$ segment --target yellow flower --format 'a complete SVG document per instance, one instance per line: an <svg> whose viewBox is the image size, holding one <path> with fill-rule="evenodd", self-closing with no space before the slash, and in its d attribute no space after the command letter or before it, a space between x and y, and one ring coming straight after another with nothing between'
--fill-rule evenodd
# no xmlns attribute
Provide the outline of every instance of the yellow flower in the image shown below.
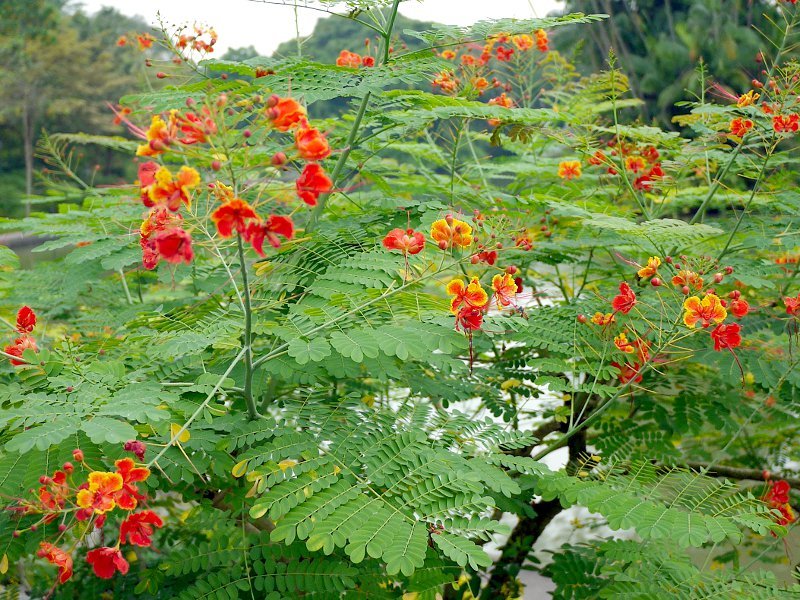
<svg viewBox="0 0 800 600"><path fill-rule="evenodd" d="M468 247L472 242L472 229L470 225L463 221L457 219L449 218L451 224L448 224L448 219L441 219L434 222L431 228L431 236L439 245L441 249L445 249L451 246L456 246L462 248Z"/></svg>
<svg viewBox="0 0 800 600"><path fill-rule="evenodd" d="M722 305L720 299L714 294L707 294L702 300L696 296L689 297L685 300L684 305L685 313L683 319L684 324L690 328L694 328L698 321L701 322L702 327L707 328L712 322L721 323L727 316L727 311Z"/></svg>
<svg viewBox="0 0 800 600"><path fill-rule="evenodd" d="M739 96L737 103L738 108L742 108L754 104L758 98L761 96L753 90L751 90L746 93Z"/></svg>
<svg viewBox="0 0 800 600"><path fill-rule="evenodd" d="M582 174L581 163L578 161L562 161L558 167L558 175L560 178L569 180L575 178L579 178Z"/></svg>
<svg viewBox="0 0 800 600"><path fill-rule="evenodd" d="M658 267L661 265L661 261L659 257L653 256L648 259L647 265L638 271L637 274L640 278L650 278L656 275Z"/></svg>

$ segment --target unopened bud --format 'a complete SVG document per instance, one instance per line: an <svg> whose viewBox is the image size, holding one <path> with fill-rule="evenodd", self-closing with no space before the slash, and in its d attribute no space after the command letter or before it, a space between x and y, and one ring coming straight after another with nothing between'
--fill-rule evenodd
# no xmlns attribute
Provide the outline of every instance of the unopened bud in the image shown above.
<svg viewBox="0 0 800 600"><path fill-rule="evenodd" d="M586 315L582 314L579 314L577 318L578 322L582 324L583 324L587 323L587 319Z"/></svg>
<svg viewBox="0 0 800 600"><path fill-rule="evenodd" d="M278 104L280 100L280 97L276 94L272 94L268 99L266 103L269 108L272 108Z"/></svg>
<svg viewBox="0 0 800 600"><path fill-rule="evenodd" d="M445 217L446 224L447 223L450 227L453 223L454 219L452 214L447 214Z"/></svg>
<svg viewBox="0 0 800 600"><path fill-rule="evenodd" d="M159 71L156 75L157 78L162 79L167 78L168 76L165 72Z"/></svg>
<svg viewBox="0 0 800 600"><path fill-rule="evenodd" d="M684 295L688 295L690 292L690 288L687 286L683 286L681 289L682 294Z"/></svg>
<svg viewBox="0 0 800 600"><path fill-rule="evenodd" d="M72 473L74 471L74 467L72 463L70 462L65 462L62 467L63 471L64 471L68 474Z"/></svg>
<svg viewBox="0 0 800 600"><path fill-rule="evenodd" d="M438 243L438 247L442 250L446 250L448 248L448 244L447 242L443 240Z"/></svg>
<svg viewBox="0 0 800 600"><path fill-rule="evenodd" d="M734 268L731 266L726 266L724 269L725 273L729 275L733 273L734 272Z"/></svg>
<svg viewBox="0 0 800 600"><path fill-rule="evenodd" d="M272 156L271 161L272 166L280 166L284 165L287 161L287 155L283 152L277 152Z"/></svg>
<svg viewBox="0 0 800 600"><path fill-rule="evenodd" d="M723 274L721 273L716 273L713 278L714 282L718 284L722 282L724 278Z"/></svg>
<svg viewBox="0 0 800 600"><path fill-rule="evenodd" d="M84 453L79 449L74 449L72 453L74 460L75 460L79 462L83 462L84 460Z"/></svg>
<svg viewBox="0 0 800 600"><path fill-rule="evenodd" d="M43 475L39 477L39 483L43 485L45 485L49 484L52 480L49 476Z"/></svg>
<svg viewBox="0 0 800 600"><path fill-rule="evenodd" d="M58 531L60 532L64 532L67 528L68 527L64 524L62 523L58 525Z"/></svg>
<svg viewBox="0 0 800 600"><path fill-rule="evenodd" d="M212 170L217 171L221 170L221 163L219 160L216 160L212 161L211 166Z"/></svg>
<svg viewBox="0 0 800 600"><path fill-rule="evenodd" d="M506 272L513 275L514 274L518 271L517 267L513 265L511 265L506 268Z"/></svg>
<svg viewBox="0 0 800 600"><path fill-rule="evenodd" d="M188 97L185 102L187 107L190 108L192 108L196 103L194 99L190 97Z"/></svg>
<svg viewBox="0 0 800 600"><path fill-rule="evenodd" d="M662 283L661 279L657 277L653 277L650 281L650 284L654 287L658 287L662 285Z"/></svg>

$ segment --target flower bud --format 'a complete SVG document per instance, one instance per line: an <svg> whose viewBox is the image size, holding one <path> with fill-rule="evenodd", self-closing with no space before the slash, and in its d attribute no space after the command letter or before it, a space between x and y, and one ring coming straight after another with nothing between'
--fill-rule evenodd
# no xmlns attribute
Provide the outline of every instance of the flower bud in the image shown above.
<svg viewBox="0 0 800 600"><path fill-rule="evenodd" d="M443 240L438 243L438 247L442 250L446 250L448 248L448 244L447 242Z"/></svg>
<svg viewBox="0 0 800 600"><path fill-rule="evenodd" d="M217 171L221 170L221 161L217 160L213 160L215 161L212 161L211 166L212 170Z"/></svg>
<svg viewBox="0 0 800 600"><path fill-rule="evenodd" d="M445 216L445 220L448 226L452 226L454 219L452 214L448 214Z"/></svg>
<svg viewBox="0 0 800 600"><path fill-rule="evenodd" d="M662 285L662 283L661 279L657 277L653 277L650 281L650 284L654 287L658 287Z"/></svg>
<svg viewBox="0 0 800 600"><path fill-rule="evenodd" d="M49 476L43 475L39 477L39 483L43 485L47 485L47 484L51 483L52 479Z"/></svg>
<svg viewBox="0 0 800 600"><path fill-rule="evenodd" d="M549 231L544 232L544 236L547 238L550 238L552 235L552 231L548 230Z"/></svg>
<svg viewBox="0 0 800 600"><path fill-rule="evenodd" d="M734 272L734 268L731 266L726 266L724 269L725 273L729 275L733 273Z"/></svg>
<svg viewBox="0 0 800 600"><path fill-rule="evenodd" d="M723 274L721 273L716 273L713 278L714 282L718 284L722 282L724 278Z"/></svg>
<svg viewBox="0 0 800 600"><path fill-rule="evenodd" d="M477 255L473 255L470 260L471 260L471 264L477 264L479 261L479 259Z"/></svg>
<svg viewBox="0 0 800 600"><path fill-rule="evenodd" d="M579 314L577 318L577 321L582 324L583 324L587 323L587 319L586 315L583 314Z"/></svg>
<svg viewBox="0 0 800 600"><path fill-rule="evenodd" d="M13 530L12 537L15 538L19 538L20 536L20 531L16 530L14 532Z"/></svg>
<svg viewBox="0 0 800 600"><path fill-rule="evenodd" d="M272 94L268 99L266 104L269 108L273 108L274 107L279 103L280 99L280 97L276 94Z"/></svg>
<svg viewBox="0 0 800 600"><path fill-rule="evenodd" d="M687 286L683 286L681 289L682 294L684 295L688 295L690 292L690 288Z"/></svg>
<svg viewBox="0 0 800 600"><path fill-rule="evenodd" d="M59 532L63 532L65 531L67 527L65 524L62 523L58 525L58 530Z"/></svg>
<svg viewBox="0 0 800 600"><path fill-rule="evenodd" d="M517 267L513 265L511 265L506 268L506 272L513 275L514 274L518 271Z"/></svg>
<svg viewBox="0 0 800 600"><path fill-rule="evenodd" d="M252 136L252 132L248 129L243 131L243 135L245 138L249 138Z"/></svg>
<svg viewBox="0 0 800 600"><path fill-rule="evenodd" d="M67 474L71 474L74 470L74 465L70 462L65 462L62 467L62 470L66 472Z"/></svg>
<svg viewBox="0 0 800 600"><path fill-rule="evenodd" d="M74 449L72 453L74 459L78 462L83 462L84 460L84 453L79 449Z"/></svg>
<svg viewBox="0 0 800 600"><path fill-rule="evenodd" d="M272 156L271 161L272 166L280 166L284 165L287 161L287 155L283 152L277 152Z"/></svg>
<svg viewBox="0 0 800 600"><path fill-rule="evenodd" d="M157 71L156 77L160 79L163 79L168 77L168 75L164 72L159 71L158 73Z"/></svg>
<svg viewBox="0 0 800 600"><path fill-rule="evenodd" d="M196 103L194 99L190 97L188 97L185 102L187 107L190 108L192 108Z"/></svg>

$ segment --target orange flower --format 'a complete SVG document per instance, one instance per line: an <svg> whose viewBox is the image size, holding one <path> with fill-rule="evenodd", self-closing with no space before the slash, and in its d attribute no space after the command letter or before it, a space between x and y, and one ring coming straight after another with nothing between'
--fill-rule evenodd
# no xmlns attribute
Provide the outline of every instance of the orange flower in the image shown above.
<svg viewBox="0 0 800 600"><path fill-rule="evenodd" d="M258 216L253 208L245 201L239 198L234 198L216 209L211 215L211 219L215 224L220 235L225 238L230 237L234 235L234 230L239 233L244 233L249 219L258 219Z"/></svg>
<svg viewBox="0 0 800 600"><path fill-rule="evenodd" d="M129 564L124 558L118 548L102 547L87 552L86 559L93 568L95 575L103 579L111 579L117 571L124 575L129 571Z"/></svg>
<svg viewBox="0 0 800 600"><path fill-rule="evenodd" d="M339 55L336 61L337 66L353 68L357 68L361 66L361 57L359 54L351 52L347 50L342 50Z"/></svg>
<svg viewBox="0 0 800 600"><path fill-rule="evenodd" d="M40 542L40 548L37 552L37 556L44 558L49 562L58 567L58 582L62 584L71 578L73 571L73 561L71 555L50 543L46 542Z"/></svg>
<svg viewBox="0 0 800 600"><path fill-rule="evenodd" d="M82 508L91 509L98 514L102 514L113 509L116 505L115 495L123 488L123 478L119 473L93 471L88 475L88 489L82 489L78 491L76 501L78 506Z"/></svg>
<svg viewBox="0 0 800 600"><path fill-rule="evenodd" d="M311 206L315 206L319 197L322 193L328 193L332 191L333 187L333 183L323 170L321 166L316 163L309 163L304 168L302 172L296 181L296 189L298 196L302 201Z"/></svg>
<svg viewBox="0 0 800 600"><path fill-rule="evenodd" d="M290 241L294 235L294 225L291 217L272 214L265 222L259 221L254 221L250 222L244 234L244 239L250 243L259 256L265 256L263 249L263 242L266 238L274 248L280 248L279 235Z"/></svg>
<svg viewBox="0 0 800 600"><path fill-rule="evenodd" d="M271 121L273 126L280 131L287 131L305 120L306 116L306 110L295 100L291 98L279 98L276 94L269 99L268 105L267 116Z"/></svg>
<svg viewBox="0 0 800 600"><path fill-rule="evenodd" d="M744 137L745 134L753 128L754 124L752 120L748 119L737 118L730 121L730 131L733 136L740 137Z"/></svg>
<svg viewBox="0 0 800 600"><path fill-rule="evenodd" d="M644 159L640 156L630 156L625 159L625 168L629 171L636 173L645 169L646 164Z"/></svg>
<svg viewBox="0 0 800 600"><path fill-rule="evenodd" d="M786 133L797 132L800 127L800 116L794 113L786 116L780 115L773 116L773 127L776 133Z"/></svg>
<svg viewBox="0 0 800 600"><path fill-rule="evenodd" d="M620 372L618 376L620 383L625 384L632 381L637 383L642 381L642 376L640 373L642 366L638 363L628 364L630 363L621 364L616 362L612 362L611 365L618 369Z"/></svg>
<svg viewBox="0 0 800 600"><path fill-rule="evenodd" d="M120 47L126 46L128 42L127 37L124 35L120 35L117 40L116 45Z"/></svg>
<svg viewBox="0 0 800 600"><path fill-rule="evenodd" d="M712 322L721 323L727 316L727 312L720 300L715 294L707 294L702 300L696 296L689 297L684 302L685 313L683 319L685 325L690 328L694 328L699 320L703 328L707 328Z"/></svg>
<svg viewBox="0 0 800 600"><path fill-rule="evenodd" d="M453 314L457 314L462 305L473 308L482 308L487 304L489 299L487 293L482 287L477 277L473 277L469 284L465 286L461 279L454 279L449 282L446 288L446 293L453 296L450 307Z"/></svg>
<svg viewBox="0 0 800 600"><path fill-rule="evenodd" d="M591 322L597 325L604 326L614 322L615 318L613 313L606 313L596 312L592 318L591 317Z"/></svg>
<svg viewBox="0 0 800 600"><path fill-rule="evenodd" d="M152 207L157 205L166 207L175 213L179 210L182 203L190 208L191 202L191 189L197 186L200 182L200 175L195 169L185 166L180 167L176 179L167 167L162 166L155 172L154 181L147 188L147 197L143 198L145 206Z"/></svg>
<svg viewBox="0 0 800 600"><path fill-rule="evenodd" d="M121 480L121 487L116 494L115 499L118 506L125 510L132 510L137 507L138 500L142 500L146 497L139 493L135 483L144 481L149 477L150 473L149 469L142 467L136 467L132 458L125 458L116 461L117 474Z"/></svg>
<svg viewBox="0 0 800 600"><path fill-rule="evenodd" d="M634 353L635 351L634 345L628 341L626 333L623 331L618 334L614 339L614 343L617 348L622 352L627 353Z"/></svg>
<svg viewBox="0 0 800 600"><path fill-rule="evenodd" d="M512 275L508 273L501 275L499 274L494 276L492 280L492 286L498 305L503 307L511 305L514 301L517 290L517 286Z"/></svg>
<svg viewBox="0 0 800 600"><path fill-rule="evenodd" d="M439 245L440 249L446 249L452 246L457 246L461 248L468 247L472 242L472 229L470 225L460 220L449 217L450 224L447 219L441 219L434 222L431 228L431 236Z"/></svg>
<svg viewBox="0 0 800 600"><path fill-rule="evenodd" d="M138 35L137 36L137 40L139 48L142 51L151 48L154 41L154 38L148 33L143 33Z"/></svg>
<svg viewBox="0 0 800 600"><path fill-rule="evenodd" d="M456 330L463 329L471 334L472 331L479 330L482 325L483 313L481 309L468 306L463 306L458 312L456 316ZM472 354L470 350L470 355L472 358Z"/></svg>
<svg viewBox="0 0 800 600"><path fill-rule="evenodd" d="M760 96L759 94L754 92L754 90L750 90L747 93L740 95L737 101L737 107L741 108L752 105L756 102Z"/></svg>
<svg viewBox="0 0 800 600"><path fill-rule="evenodd" d="M715 351L720 351L723 349L733 349L739 346L742 340L740 333L740 325L735 324L721 324L711 331L711 337L714 342L714 347Z"/></svg>
<svg viewBox="0 0 800 600"><path fill-rule="evenodd" d="M488 101L488 105L495 105L507 108L511 108L513 105L513 101L507 97L505 91L498 96Z"/></svg>
<svg viewBox="0 0 800 600"><path fill-rule="evenodd" d="M558 176L563 179L569 180L574 178L578 178L582 175L581 164L579 161L563 161L559 163L558 170Z"/></svg>
<svg viewBox="0 0 800 600"><path fill-rule="evenodd" d="M536 42L538 50L542 52L548 52L548 37L546 31L540 29L535 31Z"/></svg>
<svg viewBox="0 0 800 600"><path fill-rule="evenodd" d="M511 40L518 50L523 51L528 50L533 47L534 42L532 36L525 34L520 35L515 35L511 37Z"/></svg>
<svg viewBox="0 0 800 600"><path fill-rule="evenodd" d="M425 238L423 232L417 232L412 229L404 230L400 228L395 228L386 235L382 242L384 247L389 250L397 250L401 251L403 255L410 254L415 255L422 251L425 245Z"/></svg>
<svg viewBox="0 0 800 600"><path fill-rule="evenodd" d="M484 77L476 76L471 79L471 83L477 90L481 92L488 87L489 83Z"/></svg>
<svg viewBox="0 0 800 600"><path fill-rule="evenodd" d="M172 111L166 122L160 115L154 115L151 120L151 125L145 133L146 144L139 145L136 154L139 156L156 156L161 154L166 151L174 139L177 127L175 111Z"/></svg>
<svg viewBox="0 0 800 600"><path fill-rule="evenodd" d="M694 287L694 289L699 291L703 288L704 282L701 276L694 272L686 270L680 270L671 280L673 285L682 286Z"/></svg>
<svg viewBox="0 0 800 600"><path fill-rule="evenodd" d="M648 259L647 265L639 270L636 274L641 278L649 278L654 277L657 273L657 268L661 265L661 261L659 257L653 256Z"/></svg>
<svg viewBox="0 0 800 600"><path fill-rule="evenodd" d="M457 53L452 50L445 50L441 52L440 57L446 60L451 60L455 58Z"/></svg>
<svg viewBox="0 0 800 600"><path fill-rule="evenodd" d="M434 87L440 87L443 93L452 93L456 91L459 82L457 78L455 78L453 74L449 72L440 72L434 79L432 83Z"/></svg>
<svg viewBox="0 0 800 600"><path fill-rule="evenodd" d="M784 297L784 302L786 310L786 314L793 316L800 316L800 293L796 298L788 297Z"/></svg>
<svg viewBox="0 0 800 600"><path fill-rule="evenodd" d="M636 303L636 295L625 281L619 284L619 293L612 301L612 307L615 312L621 312L624 314L628 314Z"/></svg>
<svg viewBox="0 0 800 600"><path fill-rule="evenodd" d="M331 152L328 142L324 135L320 133L318 129L310 127L307 122L301 124L295 133L295 144L301 158L312 161L321 160L328 157Z"/></svg>

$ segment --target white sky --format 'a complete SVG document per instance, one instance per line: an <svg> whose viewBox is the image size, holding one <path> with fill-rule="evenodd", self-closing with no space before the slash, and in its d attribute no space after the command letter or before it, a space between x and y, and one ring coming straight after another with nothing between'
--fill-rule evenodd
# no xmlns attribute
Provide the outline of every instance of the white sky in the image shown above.
<svg viewBox="0 0 800 600"><path fill-rule="evenodd" d="M86 12L92 13L104 6L112 6L124 14L140 16L154 24L159 10L165 22L177 25L196 22L214 26L219 37L216 49L220 55L231 47L253 46L263 55L271 54L280 43L295 37L294 7L291 0L278 0L289 4L285 6L249 0L118 0L78 0ZM411 18L438 22L453 25L469 25L481 19L543 17L562 4L559 0L430 0L422 1L410 0L401 4L400 13ZM297 8L300 35L310 35L317 20L328 15L318 11L301 8Z"/></svg>

